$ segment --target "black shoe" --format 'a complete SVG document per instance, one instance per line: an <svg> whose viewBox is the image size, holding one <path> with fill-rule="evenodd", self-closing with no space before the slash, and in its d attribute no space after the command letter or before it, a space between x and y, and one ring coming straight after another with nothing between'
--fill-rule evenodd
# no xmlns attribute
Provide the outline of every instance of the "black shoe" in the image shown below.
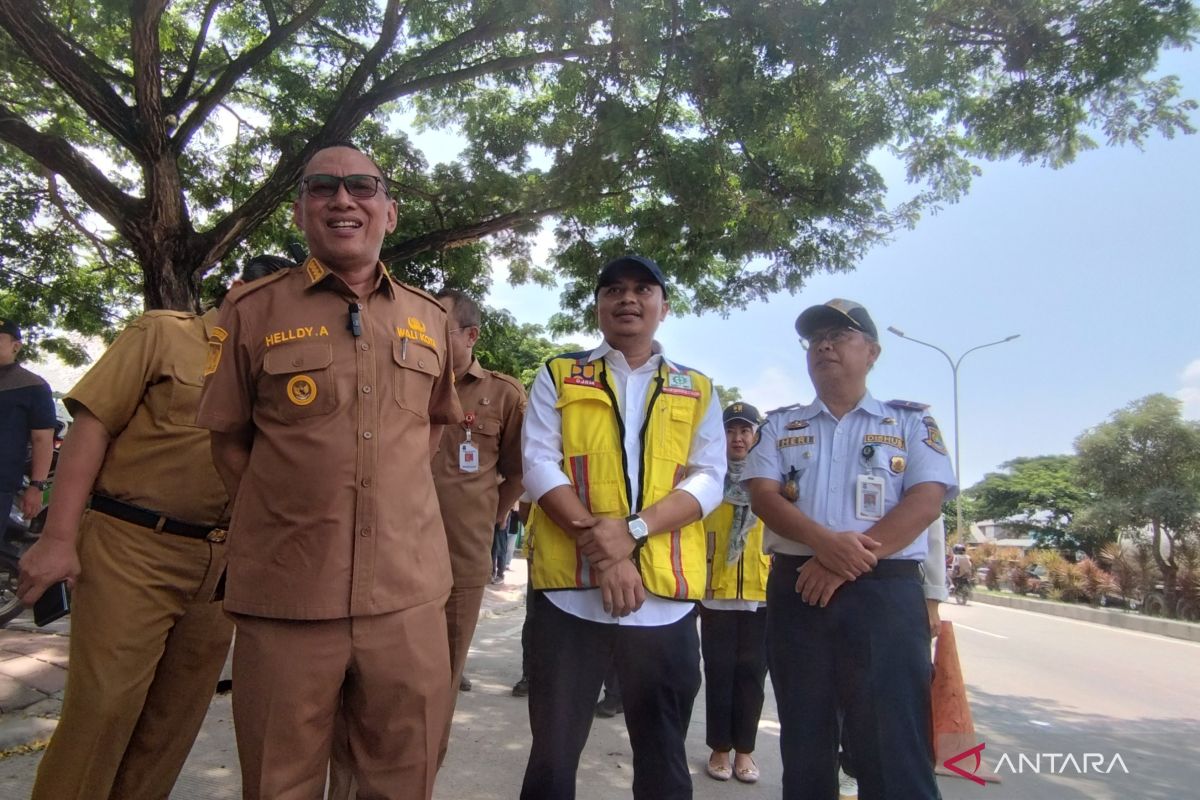
<svg viewBox="0 0 1200 800"><path fill-rule="evenodd" d="M512 695L515 697L525 697L529 695L529 682L527 677L523 677L512 687Z"/></svg>
<svg viewBox="0 0 1200 800"><path fill-rule="evenodd" d="M620 698L616 698L606 694L604 698L598 702L595 711L595 716L601 718L611 718L623 713L623 704Z"/></svg>
<svg viewBox="0 0 1200 800"><path fill-rule="evenodd" d="M469 678L464 675L460 679L459 690L463 692L470 692L472 688L472 684Z"/></svg>

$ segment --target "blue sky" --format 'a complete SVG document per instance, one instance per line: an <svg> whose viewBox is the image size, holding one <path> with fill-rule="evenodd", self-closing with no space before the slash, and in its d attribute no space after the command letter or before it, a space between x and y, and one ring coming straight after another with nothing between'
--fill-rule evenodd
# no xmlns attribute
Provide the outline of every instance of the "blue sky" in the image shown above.
<svg viewBox="0 0 1200 800"><path fill-rule="evenodd" d="M1014 457L1071 452L1074 438L1129 402L1157 391L1185 399L1185 417L1200 418L1200 277L1196 254L1200 181L1200 135L1151 140L1145 149L1104 147L1082 154L1073 165L1057 170L1011 162L985 164L969 195L870 253L854 273L816 276L795 296L783 294L723 319L716 315L668 318L658 335L669 357L707 372L719 383L739 387L744 398L764 409L812 399L813 393L792 325L800 309L841 296L864 303L880 329L884 351L868 385L880 399L901 398L928 403L953 448L951 367L939 353L883 331L889 324L958 356L968 348L1019 333L1020 339L967 355L959 372L962 479L967 486ZM511 310L520 321L544 323L557 308L557 292L504 284L500 268L488 303ZM1172 51L1164 56L1161 70L1181 76L1186 97L1200 98L1200 53ZM889 186L903 181L902 175L888 175Z"/></svg>

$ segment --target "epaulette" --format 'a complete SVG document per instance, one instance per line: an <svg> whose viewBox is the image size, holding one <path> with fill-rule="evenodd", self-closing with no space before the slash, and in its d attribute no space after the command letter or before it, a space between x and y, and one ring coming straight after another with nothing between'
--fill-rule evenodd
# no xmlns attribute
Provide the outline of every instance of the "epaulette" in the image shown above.
<svg viewBox="0 0 1200 800"><path fill-rule="evenodd" d="M524 393L524 387L522 383L514 377L502 372L494 370L487 370L490 374L516 388L522 393Z"/></svg>
<svg viewBox="0 0 1200 800"><path fill-rule="evenodd" d="M440 301L431 294L423 290L396 279L389 274L388 277L397 288L401 288L407 290L412 293L433 304L443 311L445 310Z"/></svg>
<svg viewBox="0 0 1200 800"><path fill-rule="evenodd" d="M887 401L886 405L896 408L916 411L921 412L931 407L927 404L923 404L915 401L899 400L893 400Z"/></svg>
<svg viewBox="0 0 1200 800"><path fill-rule="evenodd" d="M786 406L780 407L766 411L764 417L779 413L792 410L803 407L803 404L797 403Z"/></svg>
<svg viewBox="0 0 1200 800"><path fill-rule="evenodd" d="M146 311L142 316L150 318L160 318L191 319L200 316L194 312L173 310L167 309L155 309Z"/></svg>
<svg viewBox="0 0 1200 800"><path fill-rule="evenodd" d="M223 302L238 302L242 298L267 286L284 279L293 273L294 269L280 269L275 272L258 279L240 285L230 290Z"/></svg>

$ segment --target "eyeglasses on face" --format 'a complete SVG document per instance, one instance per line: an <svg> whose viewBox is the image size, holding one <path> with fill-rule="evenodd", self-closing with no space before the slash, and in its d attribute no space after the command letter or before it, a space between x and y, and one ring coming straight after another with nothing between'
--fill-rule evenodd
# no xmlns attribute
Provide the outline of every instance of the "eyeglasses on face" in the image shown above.
<svg viewBox="0 0 1200 800"><path fill-rule="evenodd" d="M800 343L806 351L820 346L823 342L827 341L833 346L837 346L850 340L857 331L848 327L840 327L818 331L807 337L801 337Z"/></svg>
<svg viewBox="0 0 1200 800"><path fill-rule="evenodd" d="M301 182L301 189L314 197L321 198L329 198L336 195L340 186L344 184L348 193L353 197L362 198L370 198L375 196L382 186L386 192L383 180L377 176L365 174L352 174L345 177L326 174L312 174L304 177Z"/></svg>

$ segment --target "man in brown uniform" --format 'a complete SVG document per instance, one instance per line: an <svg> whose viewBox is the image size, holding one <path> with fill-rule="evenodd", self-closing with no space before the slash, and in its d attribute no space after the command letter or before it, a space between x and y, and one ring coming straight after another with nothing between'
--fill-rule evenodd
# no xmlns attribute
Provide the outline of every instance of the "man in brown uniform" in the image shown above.
<svg viewBox="0 0 1200 800"><path fill-rule="evenodd" d="M396 206L375 163L353 146L337 145L318 150L307 163L293 212L311 255L305 265L230 294L210 342L209 367L197 422L213 431L213 457L234 501L225 607L238 627L234 655L234 714L245 798L319 798L324 787L335 711L343 703L360 796L367 798L430 798L450 693L444 607L452 580L429 462L442 423L458 424L463 418L453 387L447 314L432 297L393 280L378 259L384 236L396 226Z"/></svg>
<svg viewBox="0 0 1200 800"><path fill-rule="evenodd" d="M454 356L456 387L466 417L461 425L446 425L433 464L434 479L449 546L454 585L445 609L453 686L458 688L481 607L485 587L492 575L491 547L495 525L505 524L508 513L522 493L521 428L527 399L520 383L510 376L483 368L473 354L473 347L479 337L481 319L478 304L468 296L455 290L443 290L436 295L446 308L453 325L450 341ZM451 726L447 723L439 758L444 758ZM458 693L454 692L451 701L451 716Z"/></svg>
<svg viewBox="0 0 1200 800"><path fill-rule="evenodd" d="M33 793L36 800L165 798L170 792L204 718L228 650L232 626L212 597L225 563L226 492L212 463L209 432L194 423L216 310L202 316L172 311L150 311L131 324L63 400L75 418L61 451L52 502L41 538L22 559L19 591L22 601L31 605L54 581L65 580L74 586L68 679L60 721L41 761ZM265 267L255 258L241 277L249 281L280 267L282 259Z"/></svg>

